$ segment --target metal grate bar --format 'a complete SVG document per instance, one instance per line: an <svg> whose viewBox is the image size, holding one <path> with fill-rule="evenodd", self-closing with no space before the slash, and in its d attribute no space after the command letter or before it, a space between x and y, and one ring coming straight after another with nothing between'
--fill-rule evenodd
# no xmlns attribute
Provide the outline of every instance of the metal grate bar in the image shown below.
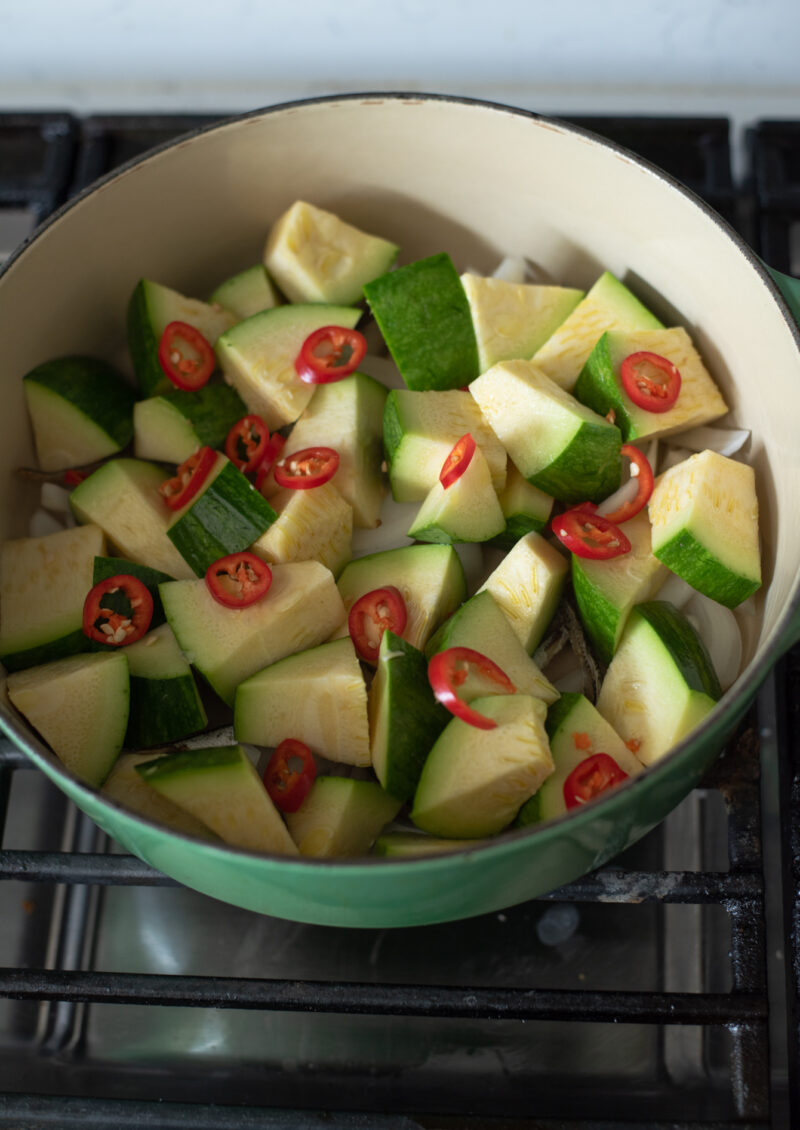
<svg viewBox="0 0 800 1130"><path fill-rule="evenodd" d="M0 114L0 206L9 208L30 207L40 222L65 200L69 191L75 154L77 123L71 115L62 113L44 114Z"/></svg>
<svg viewBox="0 0 800 1130"><path fill-rule="evenodd" d="M290 981L127 973L0 969L0 996L15 999L55 999L95 1003L157 1004L161 1006L259 1009L354 1014L517 1020L575 1020L616 1023L716 1024L731 1025L766 1021L767 1005L762 993L703 994L681 993L642 993L615 991L473 988L314 981Z"/></svg>
<svg viewBox="0 0 800 1130"><path fill-rule="evenodd" d="M465 1130L465 1121L440 1114L434 1120L420 1115L421 1121L401 1115L336 1111L311 1111L271 1110L246 1106L228 1106L163 1102L127 1101L97 1098L88 1100L65 1096L14 1095L0 1101L0 1126L12 1130L107 1130L111 1126L134 1130L318 1130L421 1130L424 1126L443 1130ZM707 1121L613 1121L592 1119L591 1130L731 1130L731 1122ZM480 1118L480 1130L512 1130L513 1126L529 1130L586 1130L587 1122L536 1117L536 1121ZM769 1122L747 1121L747 1130L769 1130Z"/></svg>
<svg viewBox="0 0 800 1130"><path fill-rule="evenodd" d="M96 115L85 118L81 124L81 143L72 190L76 192L117 166L181 135L219 120L219 115Z"/></svg>
<svg viewBox="0 0 800 1130"><path fill-rule="evenodd" d="M608 869L577 880L566 886L543 895L541 899L551 901L625 903L723 903L729 911L742 903L748 911L762 890L760 876L751 873L703 872L669 872L623 871ZM169 886L178 884L133 856L123 855L6 850L0 854L0 880L10 880L111 885Z"/></svg>
<svg viewBox="0 0 800 1130"><path fill-rule="evenodd" d="M787 931L786 990L788 1021L789 1103L794 1125L800 1123L800 998L800 648L795 647L778 668L779 718L784 724L783 740L780 747L785 754L779 764L782 825L785 831L783 847L783 881L784 913Z"/></svg>
<svg viewBox="0 0 800 1130"><path fill-rule="evenodd" d="M112 1126L134 1130L270 1130L359 1130L419 1130L420 1124L404 1116L350 1112L269 1110L261 1108L128 1101L96 1098L86 1099L63 1096L17 1095L0 1098L0 1126L16 1130L38 1130L49 1127L59 1130L107 1130Z"/></svg>

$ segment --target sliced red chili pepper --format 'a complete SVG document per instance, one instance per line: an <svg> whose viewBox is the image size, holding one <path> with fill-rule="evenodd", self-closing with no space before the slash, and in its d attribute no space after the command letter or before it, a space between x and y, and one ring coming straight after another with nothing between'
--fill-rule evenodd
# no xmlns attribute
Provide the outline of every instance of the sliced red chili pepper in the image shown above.
<svg viewBox="0 0 800 1130"><path fill-rule="evenodd" d="M584 504L564 512L553 519L551 525L553 532L566 547L577 556L588 559L609 559L631 552L631 543L624 533L612 522L596 513L593 504Z"/></svg>
<svg viewBox="0 0 800 1130"><path fill-rule="evenodd" d="M568 775L563 786L563 795L567 810L588 802L607 790L625 780L628 776L611 756L603 752L599 752L585 759Z"/></svg>
<svg viewBox="0 0 800 1130"><path fill-rule="evenodd" d="M639 449L632 445L626 444L621 447L621 454L630 460L630 469L631 481L627 483L617 492L598 506L596 513L616 525L626 522L640 512L646 505L654 489L654 475L648 460ZM619 504L610 509L606 509L606 505L616 499Z"/></svg>
<svg viewBox="0 0 800 1130"><path fill-rule="evenodd" d="M386 586L371 591L361 596L351 607L348 618L348 629L359 657L369 663L376 663L383 633L388 629L397 635L401 635L407 623L407 608L401 593L395 586Z"/></svg>
<svg viewBox="0 0 800 1130"><path fill-rule="evenodd" d="M272 581L272 573L268 565L249 551L242 551L221 558L211 564L206 571L205 580L210 593L217 602L227 607L240 608L249 606L260 600L267 593Z"/></svg>
<svg viewBox="0 0 800 1130"><path fill-rule="evenodd" d="M264 456L270 439L268 428L261 417L254 414L243 416L230 430L225 443L225 452L229 459L245 474L256 470Z"/></svg>
<svg viewBox="0 0 800 1130"><path fill-rule="evenodd" d="M82 471L75 469L70 469L64 472L63 479L64 485L68 487L75 487L84 481L87 477L87 472Z"/></svg>
<svg viewBox="0 0 800 1130"><path fill-rule="evenodd" d="M82 629L88 638L97 642L114 646L121 646L133 643L142 638L149 629L153 613L153 599L151 593L141 580L129 574L119 574L105 579L92 587L84 601Z"/></svg>
<svg viewBox="0 0 800 1130"><path fill-rule="evenodd" d="M470 463L476 448L476 443L471 434L467 433L458 440L448 455L441 469L439 477L442 486L445 490L452 485L463 475Z"/></svg>
<svg viewBox="0 0 800 1130"><path fill-rule="evenodd" d="M626 357L621 364L620 376L623 387L628 396L638 407L653 413L664 413L673 407L679 394L681 385L681 375L675 364L663 356L647 351L639 351Z"/></svg>
<svg viewBox="0 0 800 1130"><path fill-rule="evenodd" d="M263 778L266 789L272 801L281 812L291 813L297 811L313 785L316 775L316 765L313 755L307 746L297 739L287 738L282 741L275 750L268 763Z"/></svg>
<svg viewBox="0 0 800 1130"><path fill-rule="evenodd" d="M274 466L274 479L279 486L295 489L309 489L323 484L333 477L339 465L339 453L333 449L321 446L300 450L280 459Z"/></svg>
<svg viewBox="0 0 800 1130"><path fill-rule="evenodd" d="M286 438L277 431L269 439L256 472L255 486L257 490L266 495L270 486L274 484L274 475L268 483L268 478L286 442Z"/></svg>
<svg viewBox="0 0 800 1130"><path fill-rule="evenodd" d="M198 389L207 383L215 367L215 355L212 346L202 333L190 324L180 321L173 321L167 325L162 335L158 349L158 356L161 367L171 382L178 388L191 391Z"/></svg>
<svg viewBox="0 0 800 1130"><path fill-rule="evenodd" d="M332 325L320 328L306 338L295 361L295 370L303 381L313 384L336 382L351 374L357 367L366 353L367 341L359 331L339 326Z"/></svg>
<svg viewBox="0 0 800 1130"><path fill-rule="evenodd" d="M483 695L516 693L516 687L501 668L485 655L467 647L453 647L434 654L428 665L428 679L436 699L455 716L475 727L488 730L496 727L497 722L471 708L463 695L467 678L472 679L468 692L470 699Z"/></svg>
<svg viewBox="0 0 800 1130"><path fill-rule="evenodd" d="M175 476L163 482L159 489L167 506L173 510L179 510L195 496L210 472L216 460L216 453L209 446L203 446L178 467Z"/></svg>

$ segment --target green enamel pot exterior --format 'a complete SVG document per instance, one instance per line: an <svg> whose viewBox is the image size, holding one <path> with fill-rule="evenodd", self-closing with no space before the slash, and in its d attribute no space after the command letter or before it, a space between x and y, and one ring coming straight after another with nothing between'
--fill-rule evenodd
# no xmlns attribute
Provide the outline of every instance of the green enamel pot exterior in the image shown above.
<svg viewBox="0 0 800 1130"><path fill-rule="evenodd" d="M83 350L114 358L123 342L125 303L139 276L150 277L199 297L260 255L269 222L296 198L306 198L402 245L404 263L442 249L488 273L504 253L521 253L546 265L557 280L585 288L605 267L623 275L667 323L688 325L731 404L735 424L753 428L752 460L759 482L766 583L746 638L747 669L700 728L664 759L605 799L546 825L509 833L484 846L427 858L318 861L257 856L172 833L125 811L71 777L6 701L0 708L1 727L78 806L124 847L177 881L228 903L292 920L348 927L395 927L452 920L501 909L554 889L607 861L651 829L696 785L751 701L771 665L798 634L800 533L792 511L800 486L797 392L800 387L800 335L785 301L764 267L712 211L657 170L587 133L520 111L457 99L383 94L319 100L259 112L198 133L112 175L53 217L0 273L0 334L4 347L0 504L6 537L23 535L36 502L34 489L12 480L11 468L32 463L31 437L24 432L21 376L46 358ZM360 138L358 168L353 161L352 137Z"/></svg>

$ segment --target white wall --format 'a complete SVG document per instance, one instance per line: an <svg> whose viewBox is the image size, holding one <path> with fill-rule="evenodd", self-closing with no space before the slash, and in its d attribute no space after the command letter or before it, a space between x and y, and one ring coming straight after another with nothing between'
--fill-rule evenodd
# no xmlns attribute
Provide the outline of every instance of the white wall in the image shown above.
<svg viewBox="0 0 800 1130"><path fill-rule="evenodd" d="M38 0L0 0L0 106L58 106L77 110L158 108L238 110L314 93L377 89L423 89L495 97L539 109L734 107L761 106L800 113L800 2L793 0L475 0L264 0Z"/></svg>
<svg viewBox="0 0 800 1130"><path fill-rule="evenodd" d="M729 117L733 127L735 173L743 168L745 125L759 118L800 117L800 0L280 0L0 0L0 109L65 109L80 113L140 111L235 112L318 94L387 89L452 93L485 98L548 113L710 114Z"/></svg>

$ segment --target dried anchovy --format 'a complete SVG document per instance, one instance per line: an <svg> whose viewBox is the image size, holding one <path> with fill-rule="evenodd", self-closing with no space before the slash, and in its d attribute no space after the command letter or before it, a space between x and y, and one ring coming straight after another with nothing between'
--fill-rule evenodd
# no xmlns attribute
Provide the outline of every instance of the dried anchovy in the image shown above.
<svg viewBox="0 0 800 1130"><path fill-rule="evenodd" d="M533 659L540 669L546 668L549 664L564 648L570 640L569 629L565 615L562 611L562 602L558 607L551 622L549 633L540 644L534 654Z"/></svg>
<svg viewBox="0 0 800 1130"><path fill-rule="evenodd" d="M53 483L64 486L65 469L54 471L45 471L35 468L21 467L15 469L14 473L17 478L32 482L45 483ZM101 460L90 464L68 469L88 476L102 465L107 460Z"/></svg>
<svg viewBox="0 0 800 1130"><path fill-rule="evenodd" d="M571 603L567 600L563 600L562 604L567 625L570 643L584 670L584 694L594 703L598 697L602 680L600 669L587 643L581 623Z"/></svg>
<svg viewBox="0 0 800 1130"><path fill-rule="evenodd" d="M580 621L571 601L565 596L560 602L551 623L549 632L535 653L533 659L541 669L545 669L551 661L569 645L582 666L584 675L584 694L594 703L599 693L601 681L601 672L588 644Z"/></svg>

